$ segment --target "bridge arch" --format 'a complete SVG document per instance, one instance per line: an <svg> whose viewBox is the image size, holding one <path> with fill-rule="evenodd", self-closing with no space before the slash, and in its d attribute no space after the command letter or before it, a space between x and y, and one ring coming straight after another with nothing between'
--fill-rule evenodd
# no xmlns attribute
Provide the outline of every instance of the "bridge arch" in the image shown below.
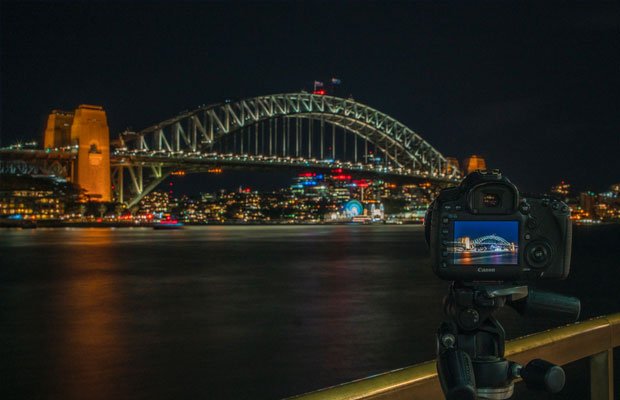
<svg viewBox="0 0 620 400"><path fill-rule="evenodd" d="M488 235L477 238L473 241L476 244L497 244L510 245L510 242L509 242L505 239L504 238L494 234L490 234L492 235Z"/></svg>
<svg viewBox="0 0 620 400"><path fill-rule="evenodd" d="M237 141L233 147L235 154L252 153L250 139L253 138L254 154L262 153L258 150L259 125L268 122L270 131L269 156L272 156L271 139L271 129L274 122L277 136L279 120L282 136L274 153L323 162L347 157L346 147L347 133L353 135L355 150L349 152L349 156L360 169L369 163L368 144L372 146L378 159L382 160L388 171L394 169L405 175L444 181L456 181L460 176L459 169L418 134L397 120L373 108L354 100L324 95L316 95L303 92L268 95L210 105L186 112L137 132L125 132L120 135L117 156L145 154L167 156L173 156L180 160L189 154L206 154L218 151L218 146L240 135L241 145L239 150ZM343 157L336 157L337 140L344 141L345 151ZM132 173L134 192L144 192L141 180L136 179ZM149 163L156 179L162 180L166 174ZM362 141L366 153L362 155L362 163L358 162L358 141ZM324 124L332 127L331 146L324 134ZM306 120L307 133L301 132L301 147L305 147L305 154L300 156L300 127L303 128ZM246 132L255 128L254 137L248 133L245 151L242 132ZM292 140L289 132L284 135L284 128L290 129L292 125L295 130ZM346 134L335 138L336 127ZM320 127L320 136L316 125L312 125L317 120ZM287 159L277 159L285 164Z"/></svg>

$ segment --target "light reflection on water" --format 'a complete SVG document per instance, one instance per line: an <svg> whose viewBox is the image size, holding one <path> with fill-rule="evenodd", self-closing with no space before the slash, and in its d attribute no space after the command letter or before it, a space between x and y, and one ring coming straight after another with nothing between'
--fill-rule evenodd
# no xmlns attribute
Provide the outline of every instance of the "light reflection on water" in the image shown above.
<svg viewBox="0 0 620 400"><path fill-rule="evenodd" d="M119 289L120 283L117 274L109 273L118 267L109 256L107 249L113 244L113 232L107 230L88 230L79 233L78 240L70 241L68 245L75 246L80 250L73 252L66 252L64 266L68 273L84 277L68 280L62 286L62 294L56 297L54 316L65 317L66 321L59 326L58 352L66 356L56 358L57 369L64 372L70 379L63 379L68 398L81 398L95 396L101 398L113 398L119 394L116 387L110 383L115 381L127 364L129 351L125 342L121 318L122 314L123 294ZM83 274L87 270L95 273Z"/></svg>
<svg viewBox="0 0 620 400"><path fill-rule="evenodd" d="M150 229L61 229L7 230L0 232L0 344L0 372L10 382L1 389L2 398L194 398L278 398L347 381L433 358L434 333L442 317L440 304L448 285L432 274L420 226L214 226L171 231L154 231ZM578 270L584 254L596 254L592 247L606 243L593 236L585 252L574 251L577 285L567 281L558 286L566 293L579 290L592 277ZM508 312L502 321L511 336L548 327L549 321L524 322ZM586 304L601 311L617 291L605 290L605 283L615 281L610 278L599 284L597 295L608 297Z"/></svg>

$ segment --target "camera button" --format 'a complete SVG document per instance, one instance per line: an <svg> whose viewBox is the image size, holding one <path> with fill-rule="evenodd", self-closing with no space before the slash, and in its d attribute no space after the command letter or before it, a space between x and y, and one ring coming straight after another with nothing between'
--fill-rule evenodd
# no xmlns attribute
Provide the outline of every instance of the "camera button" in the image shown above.
<svg viewBox="0 0 620 400"><path fill-rule="evenodd" d="M519 208L522 214L528 214L529 213L531 208L529 204L524 202L522 202Z"/></svg>
<svg viewBox="0 0 620 400"><path fill-rule="evenodd" d="M444 210L451 210L452 208L452 206L450 205L444 205Z"/></svg>
<svg viewBox="0 0 620 400"><path fill-rule="evenodd" d="M441 267L445 268L446 266L447 268L447 263L448 262L445 261L441 262Z"/></svg>
<svg viewBox="0 0 620 400"><path fill-rule="evenodd" d="M460 211L462 208L462 206L460 205L456 205L455 208L456 211Z"/></svg>
<svg viewBox="0 0 620 400"><path fill-rule="evenodd" d="M449 220L448 219L447 217L443 217L442 219L442 223L445 224L447 224Z"/></svg>
<svg viewBox="0 0 620 400"><path fill-rule="evenodd" d="M554 210L558 210L560 207L559 203L555 202L553 202L551 208Z"/></svg>
<svg viewBox="0 0 620 400"><path fill-rule="evenodd" d="M527 227L531 229L535 229L537 225L537 223L535 219L531 218L527 220Z"/></svg>
<svg viewBox="0 0 620 400"><path fill-rule="evenodd" d="M531 234L529 233L525 233L524 237L526 241L527 240L530 240L531 238Z"/></svg>

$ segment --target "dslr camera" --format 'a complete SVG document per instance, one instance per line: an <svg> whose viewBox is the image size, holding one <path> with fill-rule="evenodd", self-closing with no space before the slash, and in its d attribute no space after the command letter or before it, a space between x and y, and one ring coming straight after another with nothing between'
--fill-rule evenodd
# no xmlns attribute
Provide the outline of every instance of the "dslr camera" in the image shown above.
<svg viewBox="0 0 620 400"><path fill-rule="evenodd" d="M542 279L565 279L569 273L571 245L570 209L565 203L547 196L521 197L516 187L497 170L472 172L458 186L442 190L427 211L425 222L426 239L430 246L433 271L442 279L466 282L502 281L511 282L521 282Z"/></svg>
<svg viewBox="0 0 620 400"><path fill-rule="evenodd" d="M570 209L565 203L546 196L521 196L515 186L497 170L472 172L458 186L442 190L427 211L425 222L425 235L430 247L433 270L440 278L453 281L449 293L444 299L444 313L446 318L437 331L437 371L444 395L448 400L509 399L514 392L514 380L520 378L531 389L556 393L564 387L565 375L561 367L541 359L534 359L524 366L504 358L505 332L494 314L506 304L521 314L543 313L577 320L580 310L580 299L534 289L527 286L528 282L540 279L562 279L568 276L570 263L571 234Z"/></svg>

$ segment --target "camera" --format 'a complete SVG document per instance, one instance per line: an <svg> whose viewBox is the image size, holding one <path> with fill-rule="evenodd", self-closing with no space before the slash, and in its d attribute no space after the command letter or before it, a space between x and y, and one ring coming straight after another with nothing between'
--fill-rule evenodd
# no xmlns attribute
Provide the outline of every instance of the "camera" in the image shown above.
<svg viewBox="0 0 620 400"><path fill-rule="evenodd" d="M571 243L570 209L565 203L548 196L521 197L516 187L497 170L487 171L477 171L470 174L456 187L444 188L429 207L425 219L425 235L431 251L431 259L433 270L441 279L468 282L502 281L519 282L543 279L564 279L569 275Z"/></svg>

